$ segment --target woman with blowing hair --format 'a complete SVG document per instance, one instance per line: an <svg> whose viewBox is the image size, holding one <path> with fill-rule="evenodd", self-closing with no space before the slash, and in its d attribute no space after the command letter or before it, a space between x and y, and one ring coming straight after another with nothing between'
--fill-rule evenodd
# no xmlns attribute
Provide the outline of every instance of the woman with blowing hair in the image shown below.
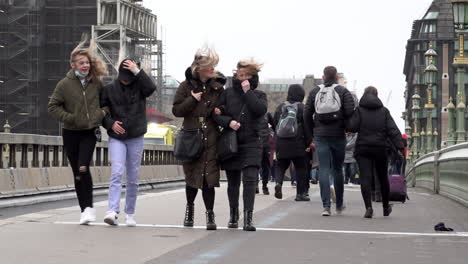
<svg viewBox="0 0 468 264"><path fill-rule="evenodd" d="M219 58L215 51L208 48L198 50L190 67L187 68L185 72L186 80L179 85L174 98L172 111L175 116L184 118L182 127L185 129L201 129L203 136L203 150L198 160L183 163L186 185L186 197L187 201L184 222L184 226L191 227L194 225L194 202L199 189L201 189L206 211L206 224L207 230L216 230L215 216L213 211L215 198L215 187L219 187L220 170L218 162L216 158L216 146L219 136L219 132L216 124L213 118L213 110L224 90L223 87L226 81L225 77L220 73L215 71Z"/></svg>
<svg viewBox="0 0 468 264"><path fill-rule="evenodd" d="M262 65L252 60L243 60L238 62L237 66L237 70L233 77L233 86L225 90L221 97L219 105L215 111L217 123L225 129L231 129L237 132L238 151L234 156L221 161L221 168L226 171L228 183L228 194L230 209L230 219L228 225L229 228L237 228L239 216L239 193L241 178L243 182L244 220L243 230L248 231L257 231L252 222L255 194L257 183L259 167L261 166L262 152L262 140L260 134L262 120L267 110L267 98L265 93L256 89L259 82L259 78L258 73L261 69Z"/></svg>
<svg viewBox="0 0 468 264"><path fill-rule="evenodd" d="M63 79L58 83L51 96L48 105L48 111L51 116L63 123L63 144L73 172L75 189L81 210L80 224L85 225L95 220L95 210L93 207L93 187L92 178L89 167L93 154L97 138L97 131L108 109L100 107L99 98L99 93L102 88L101 77L107 74L106 66L102 59L95 52L95 47L92 41L88 47L83 47L87 41L85 38L71 53L70 58L70 64L71 68Z"/></svg>

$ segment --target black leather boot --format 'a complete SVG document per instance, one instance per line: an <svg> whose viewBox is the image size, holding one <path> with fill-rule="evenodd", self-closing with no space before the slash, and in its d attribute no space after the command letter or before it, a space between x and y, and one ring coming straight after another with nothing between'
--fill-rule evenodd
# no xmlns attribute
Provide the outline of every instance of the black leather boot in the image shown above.
<svg viewBox="0 0 468 264"><path fill-rule="evenodd" d="M213 211L211 210L210 210L206 212L206 229L209 230L216 230L217 228L217 226L215 222L215 215Z"/></svg>
<svg viewBox="0 0 468 264"><path fill-rule="evenodd" d="M187 204L186 207L186 209L184 221L184 226L187 227L193 227L194 223L194 205L192 204Z"/></svg>
<svg viewBox="0 0 468 264"><path fill-rule="evenodd" d="M370 208L367 208L365 213L364 218L372 218L373 216L373 211L372 207L368 207Z"/></svg>
<svg viewBox="0 0 468 264"><path fill-rule="evenodd" d="M253 211L244 211L244 225L243 230L246 231L256 231L256 229L253 225L252 221L253 215Z"/></svg>
<svg viewBox="0 0 468 264"><path fill-rule="evenodd" d="M228 224L228 228L238 228L239 213L239 209L237 208L230 208L230 219Z"/></svg>
<svg viewBox="0 0 468 264"><path fill-rule="evenodd" d="M269 194L269 190L267 186L267 185L264 184L262 188L263 194L265 195L269 195L270 193Z"/></svg>
<svg viewBox="0 0 468 264"><path fill-rule="evenodd" d="M385 216L389 216L391 214L392 210L392 205L390 204L389 203L388 207L384 207L383 210L383 215Z"/></svg>

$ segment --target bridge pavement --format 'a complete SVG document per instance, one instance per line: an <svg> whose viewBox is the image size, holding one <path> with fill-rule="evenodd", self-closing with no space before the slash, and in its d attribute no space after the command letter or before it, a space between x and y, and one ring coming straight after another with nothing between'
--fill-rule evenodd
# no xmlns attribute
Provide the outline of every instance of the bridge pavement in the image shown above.
<svg viewBox="0 0 468 264"><path fill-rule="evenodd" d="M228 206L225 184L217 190L215 209L218 231L204 231L205 220L201 192L197 198L195 228L181 228L184 213L185 197L183 188L142 192L138 198L137 211L138 226L131 228L123 226L113 227L105 225L102 221L106 207L105 197L98 198L95 204L98 220L93 226L78 226L78 207L74 205L77 201L71 201L52 209L38 205L27 211L10 216L7 210L0 210L0 237L0 263L149 263L178 263L183 264L226 263L429 263L466 263L468 256L468 209L445 198L412 188L409 193L411 200L404 204L395 203L393 214L385 219L382 215L380 204L374 204L375 219L362 219L364 211L358 186L346 187L345 197L347 208L343 215L321 216L321 205L317 185L311 189L312 202L297 202L293 201L295 189L286 183L283 200L277 200L272 196L257 195L254 218L258 231L227 230ZM435 233L432 227L439 222L445 222L447 226L454 228L456 232L446 233Z"/></svg>

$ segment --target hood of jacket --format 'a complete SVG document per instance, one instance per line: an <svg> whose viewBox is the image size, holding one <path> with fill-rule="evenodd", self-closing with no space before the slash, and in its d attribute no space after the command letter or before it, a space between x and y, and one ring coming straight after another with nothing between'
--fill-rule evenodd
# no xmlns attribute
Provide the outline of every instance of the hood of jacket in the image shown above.
<svg viewBox="0 0 468 264"><path fill-rule="evenodd" d="M305 92L302 86L298 84L293 84L289 86L287 100L288 101L292 103L297 102L303 102L305 96Z"/></svg>
<svg viewBox="0 0 468 264"><path fill-rule="evenodd" d="M376 96L370 93L367 93L363 95L359 103L359 106L364 108L371 109L377 109L383 107L383 104L380 99Z"/></svg>

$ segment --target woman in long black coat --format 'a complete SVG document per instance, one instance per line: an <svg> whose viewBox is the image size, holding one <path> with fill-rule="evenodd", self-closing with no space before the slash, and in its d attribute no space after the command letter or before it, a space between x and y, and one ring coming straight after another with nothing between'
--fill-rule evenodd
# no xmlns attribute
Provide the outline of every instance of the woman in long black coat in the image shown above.
<svg viewBox="0 0 468 264"><path fill-rule="evenodd" d="M247 231L254 231L256 230L252 223L256 185L257 185L259 167L261 166L262 150L262 140L260 134L260 124L267 110L267 98L265 93L256 89L258 85L258 73L261 67L258 63L251 61L240 61L237 65L237 71L233 79L233 85L222 94L218 108L216 112L215 120L225 129L232 129L237 131L238 151L236 155L221 162L221 169L226 170L228 182L228 195L230 207L230 219L228 225L229 228L237 228L239 216L239 192L242 173L243 189L244 211L244 225L243 229Z"/></svg>
<svg viewBox="0 0 468 264"><path fill-rule="evenodd" d="M379 181L382 196L383 210L383 216L389 216L393 209L389 203L389 184L387 172L388 161L386 152L387 144L390 141L397 150L402 152L404 147L401 134L392 117L389 111L382 103L378 97L378 93L375 87L370 86L366 88L357 108L350 121L348 128L349 132L359 132L356 142L355 155L359 167L361 186L361 191L366 209L365 218L372 218L373 212L371 197L371 186L374 168Z"/></svg>

